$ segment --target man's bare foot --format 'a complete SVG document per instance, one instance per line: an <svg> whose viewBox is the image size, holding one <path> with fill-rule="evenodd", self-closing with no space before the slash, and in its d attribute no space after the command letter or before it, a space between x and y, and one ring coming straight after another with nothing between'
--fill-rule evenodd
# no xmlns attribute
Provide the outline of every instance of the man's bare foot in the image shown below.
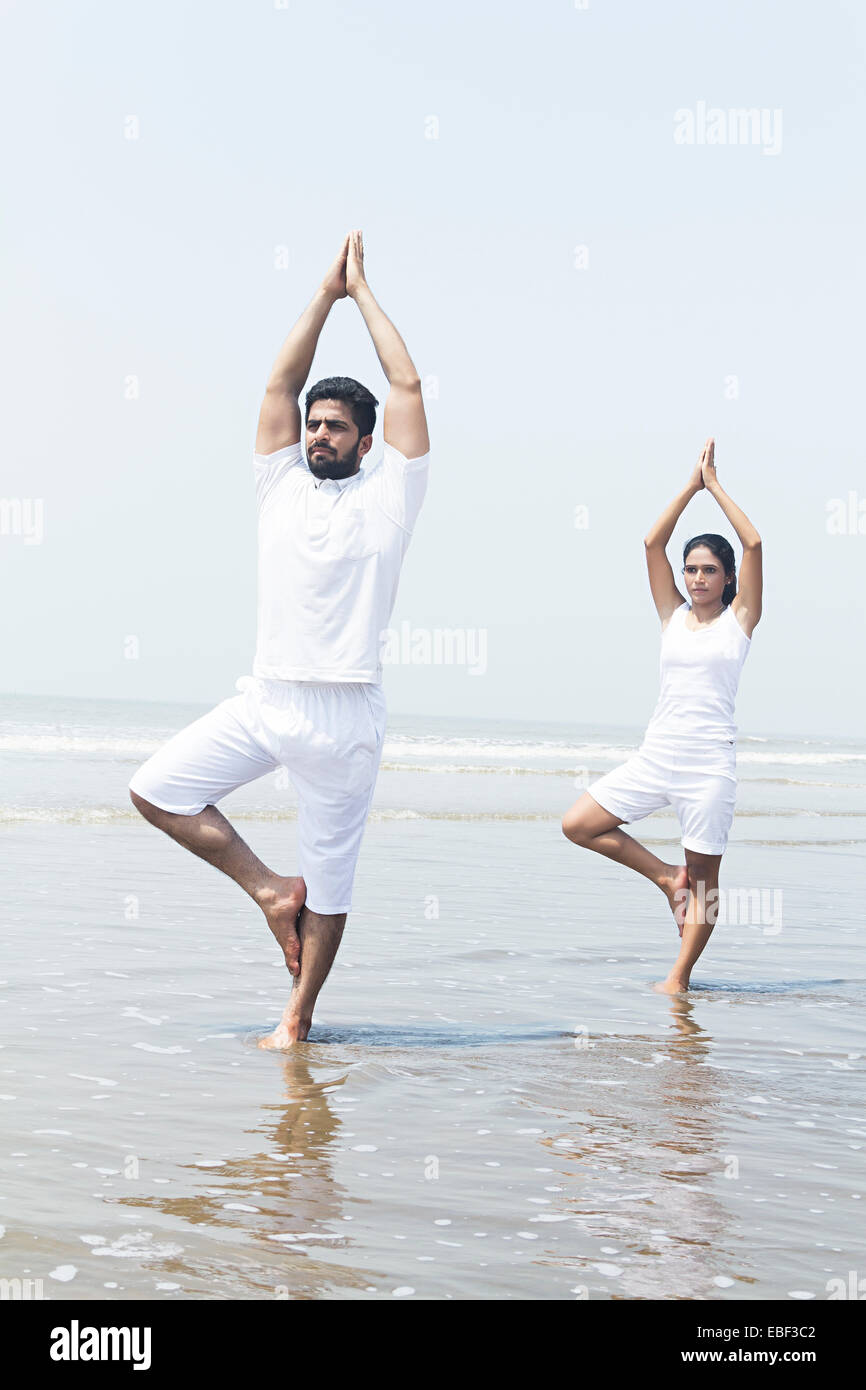
<svg viewBox="0 0 866 1390"><path fill-rule="evenodd" d="M665 981L654 983L652 987L655 992L671 994L687 993L689 986L689 981L673 975L669 975Z"/></svg>
<svg viewBox="0 0 866 1390"><path fill-rule="evenodd" d="M667 872L658 882L668 901L675 919L680 937L682 937L689 892L688 870L685 865L670 865Z"/></svg>
<svg viewBox="0 0 866 1390"><path fill-rule="evenodd" d="M281 1021L273 1033L259 1039L257 1046L261 1048L278 1050L290 1048L293 1043L305 1041L309 1033L310 1021L296 1018Z"/></svg>
<svg viewBox="0 0 866 1390"><path fill-rule="evenodd" d="M282 950L288 970L294 977L299 974L300 943L297 931L297 921L306 897L306 884L302 877L275 877L273 884L256 897L271 930Z"/></svg>

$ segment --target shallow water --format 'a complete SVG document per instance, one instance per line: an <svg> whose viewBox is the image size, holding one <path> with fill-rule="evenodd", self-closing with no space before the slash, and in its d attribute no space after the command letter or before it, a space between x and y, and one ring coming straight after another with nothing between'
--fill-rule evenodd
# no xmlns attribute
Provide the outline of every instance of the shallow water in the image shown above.
<svg viewBox="0 0 866 1390"><path fill-rule="evenodd" d="M855 928L838 924L829 944L806 861L782 850L793 920L775 937L747 924L718 928L688 1002L659 997L648 986L667 971L677 935L650 886L615 880L607 864L577 866L543 827L485 827L468 846L462 826L437 826L438 863L418 865L419 827L372 824L358 895L382 911L355 914L307 1044L279 1057L258 1050L255 1037L275 1023L289 980L254 906L205 864L186 865L181 850L142 827L65 827L48 842L42 827L15 830L17 907L7 918L0 1093L4 1121L2 1276L42 1278L48 1297L394 1297L601 1297L695 1298L825 1296L826 1281L863 1265L861 1202L866 1115L861 1099L863 981L850 970ZM544 895L511 867L528 841ZM439 889L439 920L424 919L424 897ZM264 854L279 836L270 824L255 839ZM131 893L139 898L137 919L124 920ZM839 917L854 908L837 885Z"/></svg>
<svg viewBox="0 0 866 1390"><path fill-rule="evenodd" d="M851 814L847 840L813 809L799 781L782 795L743 778L740 801L758 814L737 819L721 883L742 890L750 910L719 923L685 1000L653 993L676 953L677 929L655 888L561 838L556 815L574 797L573 774L384 773L357 877L356 906L307 1044L277 1056L255 1046L284 1007L290 980L258 910L234 885L136 817L124 801L126 779L145 752L89 752L51 788L19 778L0 836L4 938L2 973L0 1278L39 1279L44 1298L595 1298L710 1299L827 1298L827 1281L863 1268L864 1045L861 928L863 805L858 763L843 763L838 794ZM294 831L291 807L269 778L222 804L263 859L289 872ZM674 821L658 815L639 828L662 855L677 859Z"/></svg>

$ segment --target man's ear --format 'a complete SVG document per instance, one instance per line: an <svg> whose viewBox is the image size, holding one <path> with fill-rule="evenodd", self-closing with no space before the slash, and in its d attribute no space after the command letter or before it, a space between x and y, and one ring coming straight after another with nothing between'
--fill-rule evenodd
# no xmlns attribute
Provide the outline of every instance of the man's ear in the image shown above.
<svg viewBox="0 0 866 1390"><path fill-rule="evenodd" d="M359 443L359 458L364 456L369 452L372 447L373 441L373 434L369 434L362 437Z"/></svg>

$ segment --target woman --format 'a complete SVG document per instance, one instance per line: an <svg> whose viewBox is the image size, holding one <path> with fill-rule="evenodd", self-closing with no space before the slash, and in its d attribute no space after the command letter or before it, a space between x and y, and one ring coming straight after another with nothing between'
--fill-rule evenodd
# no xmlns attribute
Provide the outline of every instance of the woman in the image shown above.
<svg viewBox="0 0 866 1390"><path fill-rule="evenodd" d="M708 440L688 485L661 516L644 541L651 590L662 625L661 692L640 750L628 762L595 781L563 818L563 832L572 841L632 868L659 886L668 898L682 939L678 958L665 981L654 987L670 994L688 990L691 970L710 937L717 913L719 868L734 813L736 782L734 704L740 672L750 647L752 633L762 614L762 542L754 526L720 486L716 475L713 438ZM688 602L678 590L665 549L678 520L691 498L703 488L712 493L744 547L738 588L734 552L723 536L703 533L684 546L683 571ZM617 826L640 819L667 804L674 808L680 823L686 866L666 864Z"/></svg>

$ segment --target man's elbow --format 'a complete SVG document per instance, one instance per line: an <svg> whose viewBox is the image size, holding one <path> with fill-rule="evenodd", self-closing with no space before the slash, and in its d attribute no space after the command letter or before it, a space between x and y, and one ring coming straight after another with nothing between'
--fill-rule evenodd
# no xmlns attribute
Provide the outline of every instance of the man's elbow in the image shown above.
<svg viewBox="0 0 866 1390"><path fill-rule="evenodd" d="M303 386L298 387L296 382L276 377L268 381L265 391L265 396L269 398L281 398L290 397L297 403Z"/></svg>

